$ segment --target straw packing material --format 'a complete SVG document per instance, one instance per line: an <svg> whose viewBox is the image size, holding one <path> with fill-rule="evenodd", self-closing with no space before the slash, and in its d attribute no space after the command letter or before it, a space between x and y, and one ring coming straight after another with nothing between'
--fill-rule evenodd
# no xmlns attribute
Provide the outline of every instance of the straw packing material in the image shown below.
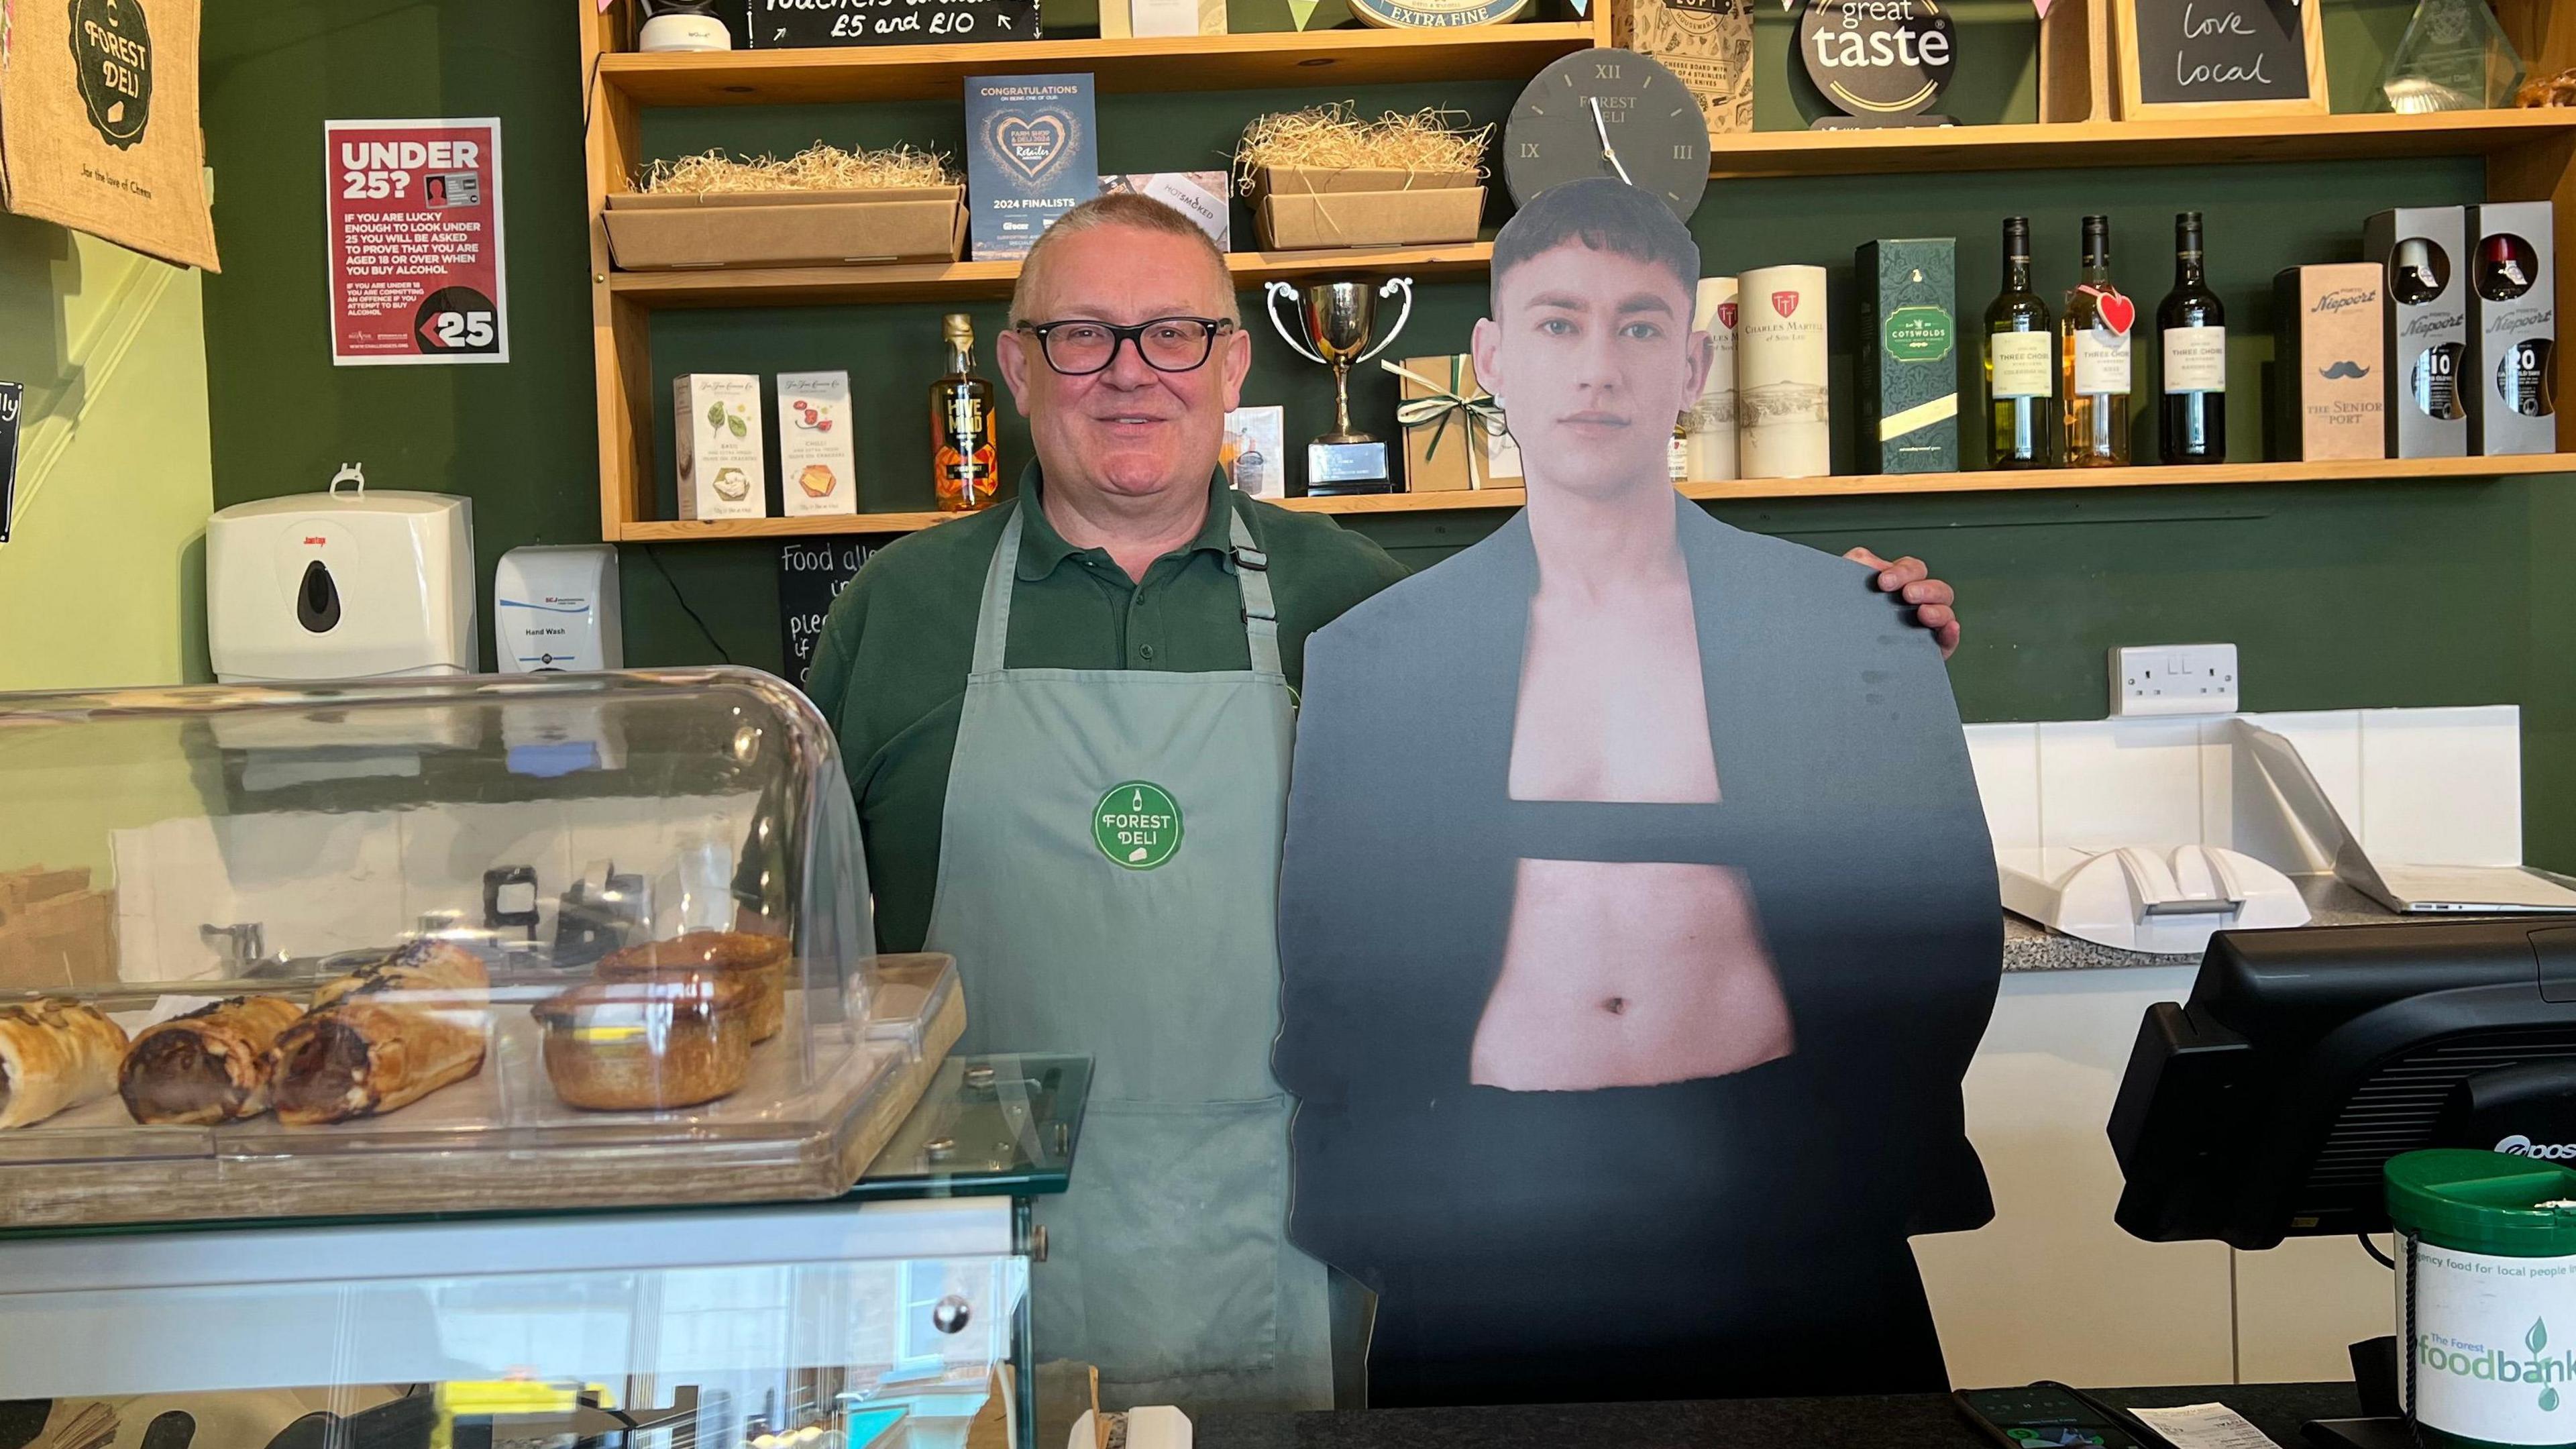
<svg viewBox="0 0 2576 1449"><path fill-rule="evenodd" d="M853 191L906 189L960 184L960 179L944 155L903 146L853 152L819 142L790 158L738 158L716 151L653 163L644 173L637 190L653 195L696 195L806 191Z"/></svg>
<svg viewBox="0 0 2576 1449"><path fill-rule="evenodd" d="M1388 112L1375 121L1360 120L1351 102L1338 102L1297 111L1262 115L1246 126L1233 162L1237 187L1245 196L1255 193L1257 172L1267 169L1398 171L1413 175L1486 176L1482 158L1496 128L1491 124L1470 129L1465 113L1432 107L1411 113Z"/></svg>

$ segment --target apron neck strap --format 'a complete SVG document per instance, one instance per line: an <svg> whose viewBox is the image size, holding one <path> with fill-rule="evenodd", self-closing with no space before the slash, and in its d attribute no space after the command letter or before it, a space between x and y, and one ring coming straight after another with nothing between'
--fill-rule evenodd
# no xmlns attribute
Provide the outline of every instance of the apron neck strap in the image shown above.
<svg viewBox="0 0 2576 1449"><path fill-rule="evenodd" d="M1212 506L1228 508L1230 555L1235 565L1251 665L1257 673L1278 674L1283 672L1274 597L1268 575L1268 555L1258 548L1228 492L1219 492ZM1024 510L1034 502L1025 495L1013 508L988 568L977 621L971 668L974 674L993 674L1004 669L1014 582L1024 531Z"/></svg>

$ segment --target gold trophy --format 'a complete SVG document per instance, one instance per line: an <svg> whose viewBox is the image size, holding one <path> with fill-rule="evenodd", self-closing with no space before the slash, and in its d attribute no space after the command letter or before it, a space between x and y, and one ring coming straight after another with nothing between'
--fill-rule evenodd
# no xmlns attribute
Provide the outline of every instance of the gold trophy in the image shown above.
<svg viewBox="0 0 2576 1449"><path fill-rule="evenodd" d="M1302 357L1333 369L1336 389L1336 428L1312 441L1308 449L1307 494L1314 497L1392 492L1385 442L1351 426L1347 379L1352 368L1375 357L1394 341L1408 319L1413 300L1412 279L1399 276L1377 285L1359 280L1314 282L1301 287L1275 280L1266 288L1269 315L1284 341ZM1403 302L1394 325L1372 347L1377 303L1402 293ZM1278 309L1282 299L1301 305L1303 342Z"/></svg>

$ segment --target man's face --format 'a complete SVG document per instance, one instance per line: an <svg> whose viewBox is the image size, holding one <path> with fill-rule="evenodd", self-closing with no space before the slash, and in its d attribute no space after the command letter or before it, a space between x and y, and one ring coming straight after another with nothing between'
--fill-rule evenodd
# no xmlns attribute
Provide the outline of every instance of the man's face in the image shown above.
<svg viewBox="0 0 2576 1449"><path fill-rule="evenodd" d="M1239 327L1218 334L1208 362L1188 373L1165 373L1148 366L1132 343L1122 343L1108 369L1086 376L1064 376L1047 365L1035 336L1006 330L996 344L999 364L1017 405L1030 422L1032 440L1049 486L1131 497L1206 488L1220 457L1225 412L1237 406L1251 357L1249 339ZM1051 249L1024 319L1034 324L1078 319L1130 326L1165 316L1223 317L1231 298L1203 249L1186 238L1112 224L1066 236Z"/></svg>
<svg viewBox="0 0 2576 1449"><path fill-rule="evenodd" d="M1691 295L1666 267L1569 242L1509 269L1496 285L1496 316L1476 324L1473 347L1477 377L1504 403L1532 488L1556 487L1593 495L1669 483L1668 452L1674 422L1696 399L1711 362L1707 335L1692 331Z"/></svg>

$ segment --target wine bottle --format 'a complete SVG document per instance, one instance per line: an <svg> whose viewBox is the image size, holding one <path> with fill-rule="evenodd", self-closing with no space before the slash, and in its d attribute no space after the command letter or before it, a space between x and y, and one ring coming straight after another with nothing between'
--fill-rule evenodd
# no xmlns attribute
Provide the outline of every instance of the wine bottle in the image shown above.
<svg viewBox="0 0 2576 1449"><path fill-rule="evenodd" d="M2089 215L2083 219L2083 270L2077 286L2068 293L2063 316L2063 455L2066 466L2123 466L2131 461L2129 401L2133 388L2131 344L2136 312L2134 301L2119 292L2111 276L2109 218Z"/></svg>
<svg viewBox="0 0 2576 1449"><path fill-rule="evenodd" d="M972 318L961 312L944 317L943 331L948 351L948 372L930 386L933 433L934 491L938 510L945 513L974 512L994 503L998 469L994 386L974 371Z"/></svg>
<svg viewBox="0 0 2576 1449"><path fill-rule="evenodd" d="M2003 221L2004 288L1985 313L1984 369L1991 422L1990 465L1998 469L2045 468L2053 463L2056 428L2057 338L2050 310L2032 288L2032 255L2029 218L2016 216Z"/></svg>
<svg viewBox="0 0 2576 1449"><path fill-rule="evenodd" d="M2158 316L2162 357L2162 391L2159 434L2160 460L2166 464L2215 464L2227 458L2226 335L2223 305L2205 283L2203 221L2199 212L2183 212L2176 217L2176 272L2174 288L2160 304Z"/></svg>

